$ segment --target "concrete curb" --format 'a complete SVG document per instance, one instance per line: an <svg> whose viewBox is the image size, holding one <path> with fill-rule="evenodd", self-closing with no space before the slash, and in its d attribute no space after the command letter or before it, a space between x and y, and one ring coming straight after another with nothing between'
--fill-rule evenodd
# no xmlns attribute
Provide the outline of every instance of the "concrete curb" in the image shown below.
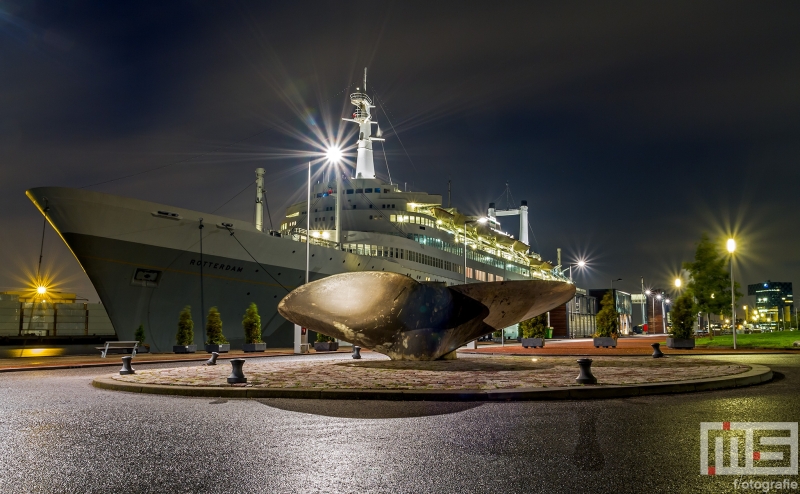
<svg viewBox="0 0 800 494"><path fill-rule="evenodd" d="M767 382L773 379L773 372L766 366L753 364L750 370L740 374L715 378L697 380L629 385L609 385L544 388L520 388L509 390L378 390L336 389L332 390L277 388L258 388L238 386L222 387L180 386L127 383L107 377L97 377L92 382L93 386L101 389L163 395L205 397L240 398L278 398L356 400L415 401L448 401L452 402L477 401L487 402L510 401L601 399L618 398L663 394L684 393L743 387Z"/></svg>
<svg viewBox="0 0 800 494"><path fill-rule="evenodd" d="M111 367L121 366L121 362L108 357L112 360L108 362L92 363L86 363L64 364L36 366L29 366L0 368L0 373L49 370L76 369L84 368ZM209 353L204 356L196 358L178 359L167 359L143 361L134 361L133 365L139 366L142 365L171 363L194 362L205 362L210 357ZM278 353L262 355L258 355L250 353L244 354L225 354L220 356L218 361L229 360L235 358L264 358L290 356L300 356L293 353ZM349 355L349 353L341 352L345 355ZM121 356L125 355L117 354Z"/></svg>

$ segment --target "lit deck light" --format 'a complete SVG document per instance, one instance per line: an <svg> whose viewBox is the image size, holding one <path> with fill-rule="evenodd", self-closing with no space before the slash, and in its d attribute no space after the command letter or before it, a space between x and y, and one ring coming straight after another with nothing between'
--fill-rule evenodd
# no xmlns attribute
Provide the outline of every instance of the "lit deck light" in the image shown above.
<svg viewBox="0 0 800 494"><path fill-rule="evenodd" d="M37 293L42 295L46 294L47 290L48 289L44 286L38 286L37 289Z"/></svg>

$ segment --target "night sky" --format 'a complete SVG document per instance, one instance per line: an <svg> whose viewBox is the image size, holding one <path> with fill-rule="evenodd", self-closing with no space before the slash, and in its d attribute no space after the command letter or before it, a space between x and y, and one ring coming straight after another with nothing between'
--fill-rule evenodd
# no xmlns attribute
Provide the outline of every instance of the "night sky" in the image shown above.
<svg viewBox="0 0 800 494"><path fill-rule="evenodd" d="M374 113L387 140L384 148L393 180L412 189L446 195L448 179L452 179L453 204L471 214L485 214L489 201L504 207L507 181L515 202L529 201L533 249L553 261L560 246L566 262L585 257L591 268L577 275L579 287L608 287L611 278L624 278L614 286L638 293L640 275L648 286L668 287L704 230L723 245L727 234L734 233L740 246L735 268L738 282L799 281L800 205L800 2L555 2L517 7L511 2L144 2L0 1L0 290L20 289L36 271L43 218L23 194L30 187L54 185L91 189L251 220L254 188L234 197L253 180L255 167L267 168L267 197L276 228L284 207L305 197L305 162L322 136L343 136L353 146L355 125L340 122L351 110L347 95L360 85L364 66L369 67L368 91L382 104ZM43 265L63 290L98 299L88 279L49 225L45 237ZM381 146L376 144L376 169L384 179L388 171ZM505 218L504 227L516 235L515 219Z"/></svg>

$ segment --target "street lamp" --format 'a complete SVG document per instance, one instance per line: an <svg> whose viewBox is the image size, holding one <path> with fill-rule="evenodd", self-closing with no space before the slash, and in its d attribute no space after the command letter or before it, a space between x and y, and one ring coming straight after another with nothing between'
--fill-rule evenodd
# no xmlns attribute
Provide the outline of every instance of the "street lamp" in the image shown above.
<svg viewBox="0 0 800 494"><path fill-rule="evenodd" d="M489 219L482 217L481 218L469 220L465 219L464 222L464 284L467 284L467 250L468 246L467 237L467 224L476 222L481 224L485 224Z"/></svg>
<svg viewBox="0 0 800 494"><path fill-rule="evenodd" d="M342 152L339 147L333 146L328 148L326 155L328 162L333 165L336 175L335 222L335 235L334 240L338 249L341 242L341 226L342 196L342 189L341 172L339 169L338 164L342 157Z"/></svg>
<svg viewBox="0 0 800 494"><path fill-rule="evenodd" d="M674 284L677 289L680 289L682 285L682 280L681 278L677 278L674 280Z"/></svg>
<svg viewBox="0 0 800 494"><path fill-rule="evenodd" d="M481 224L485 224L489 219L482 217L481 218L475 219L470 220L465 218L464 223L464 242L463 246L464 252L464 284L468 284L467 277L467 252L468 248L467 235L467 224L476 222ZM469 349L477 349L477 340L473 340L472 342L468 343L466 347ZM504 347L504 330L501 330L501 342Z"/></svg>
<svg viewBox="0 0 800 494"><path fill-rule="evenodd" d="M733 263L733 255L736 248L736 241L732 238L727 239L727 249L730 254L731 289L731 303L732 315L731 320L732 322L733 346L734 351L737 347L736 342L736 330L735 291L734 286Z"/></svg>
<svg viewBox="0 0 800 494"><path fill-rule="evenodd" d="M584 268L587 264L585 260L579 260L576 264L572 264L568 266L569 274L569 278L571 282L572 280L572 268L575 267L580 268Z"/></svg>

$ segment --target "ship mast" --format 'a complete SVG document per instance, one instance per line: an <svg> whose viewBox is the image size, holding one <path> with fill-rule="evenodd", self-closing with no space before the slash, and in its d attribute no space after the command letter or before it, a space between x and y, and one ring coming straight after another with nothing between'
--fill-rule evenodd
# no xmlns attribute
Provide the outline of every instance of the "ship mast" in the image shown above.
<svg viewBox="0 0 800 494"><path fill-rule="evenodd" d="M359 138L357 146L357 161L355 178L362 178L375 179L375 173L373 157L372 140L379 141L385 140L377 137L372 137L372 125L377 123L372 120L370 109L376 107L372 104L372 100L367 94L367 68L364 68L363 92L361 88L356 88L356 92L350 95L351 103L356 107L353 112L351 119L343 118L343 120L359 124Z"/></svg>
<svg viewBox="0 0 800 494"><path fill-rule="evenodd" d="M256 168L256 198L255 221L255 225L256 229L263 232L264 231L263 222L264 207L263 203L264 191L264 181L263 177L265 172L264 168Z"/></svg>

